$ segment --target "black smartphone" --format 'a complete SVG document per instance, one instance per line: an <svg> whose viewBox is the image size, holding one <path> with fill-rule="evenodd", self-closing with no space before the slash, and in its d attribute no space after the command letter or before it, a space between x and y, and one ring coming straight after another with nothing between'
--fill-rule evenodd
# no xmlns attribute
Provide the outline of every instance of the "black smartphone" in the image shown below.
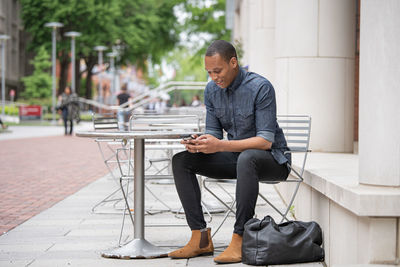
<svg viewBox="0 0 400 267"><path fill-rule="evenodd" d="M189 140L196 139L192 136L194 135L185 135L181 136L183 140L188 141Z"/></svg>

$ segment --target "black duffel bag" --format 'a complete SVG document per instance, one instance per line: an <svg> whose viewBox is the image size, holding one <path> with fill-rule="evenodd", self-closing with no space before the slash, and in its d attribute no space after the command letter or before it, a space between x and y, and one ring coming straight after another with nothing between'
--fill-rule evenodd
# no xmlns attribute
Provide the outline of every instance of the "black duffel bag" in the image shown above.
<svg viewBox="0 0 400 267"><path fill-rule="evenodd" d="M322 247L322 232L320 226L315 222L310 222L292 221L276 224L272 217L267 216L260 220L255 218L251 219L245 224L244 229L242 251L242 262L246 264L253 265L287 264L320 261L324 261L324 251Z"/></svg>

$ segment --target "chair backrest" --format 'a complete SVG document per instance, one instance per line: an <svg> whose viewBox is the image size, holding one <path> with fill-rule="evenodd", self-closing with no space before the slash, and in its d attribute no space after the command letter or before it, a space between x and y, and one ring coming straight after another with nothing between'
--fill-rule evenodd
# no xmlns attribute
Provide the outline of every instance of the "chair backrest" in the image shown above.
<svg viewBox="0 0 400 267"><path fill-rule="evenodd" d="M303 153L301 172L300 170L300 176L304 175L303 174L308 152L310 152L309 147L310 136L311 126L311 117L307 115L278 115L277 117L279 126L281 127L286 138L287 144L290 150L290 153Z"/></svg>
<svg viewBox="0 0 400 267"><path fill-rule="evenodd" d="M175 115L195 115L199 117L201 122L205 123L206 113L206 108L203 106L197 107L185 106L183 107L171 107L168 112L168 114Z"/></svg>
<svg viewBox="0 0 400 267"><path fill-rule="evenodd" d="M183 130L194 131L201 131L201 125L199 116L193 115L139 115L135 114L130 117L129 123L129 131L141 131L164 130L172 131L174 130L185 131Z"/></svg>
<svg viewBox="0 0 400 267"><path fill-rule="evenodd" d="M114 130L118 131L118 121L114 114L110 113L111 114L97 114L93 113L92 115L92 119L93 125L95 131L102 130Z"/></svg>

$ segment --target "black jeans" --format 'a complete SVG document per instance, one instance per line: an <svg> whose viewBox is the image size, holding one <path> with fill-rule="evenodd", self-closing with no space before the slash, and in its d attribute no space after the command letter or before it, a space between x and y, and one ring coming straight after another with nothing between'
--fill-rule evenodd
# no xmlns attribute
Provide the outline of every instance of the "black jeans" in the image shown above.
<svg viewBox="0 0 400 267"><path fill-rule="evenodd" d="M172 165L176 188L184 209L186 216L187 223L192 230L202 229L206 227L201 204L201 194L198 182L196 178L196 174L213 178L224 179L237 179L236 190L236 221L233 232L242 235L244 230L244 224L254 216L256 203L259 189L259 181L281 181L287 178L289 171L285 164L281 165L276 162L270 151L254 149L249 149L242 152L219 152L212 154L182 152L175 154L172 161Z"/></svg>
<svg viewBox="0 0 400 267"><path fill-rule="evenodd" d="M71 135L73 131L73 121L71 118L69 121L68 116L68 111L65 107L62 111L62 115L64 123L65 133L66 136L68 133L67 128L68 130L68 120L70 123L70 129L69 134Z"/></svg>

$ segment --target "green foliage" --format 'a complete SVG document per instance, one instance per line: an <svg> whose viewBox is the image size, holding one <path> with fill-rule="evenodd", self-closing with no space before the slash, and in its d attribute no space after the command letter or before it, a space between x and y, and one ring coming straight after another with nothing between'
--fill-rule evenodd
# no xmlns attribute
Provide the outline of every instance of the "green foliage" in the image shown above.
<svg viewBox="0 0 400 267"><path fill-rule="evenodd" d="M289 212L293 218L296 218L295 213L295 207L296 206L292 205L289 210Z"/></svg>
<svg viewBox="0 0 400 267"><path fill-rule="evenodd" d="M42 119L45 120L51 121L53 118L53 114L51 113L45 113L44 115L43 113ZM58 120L61 118L60 114L56 113L55 115L55 119Z"/></svg>
<svg viewBox="0 0 400 267"><path fill-rule="evenodd" d="M51 66L50 57L45 48L43 46L40 47L36 56L30 63L34 66L34 71L31 76L23 77L22 80L25 86L25 90L22 94L22 97L27 99L34 98L44 98L50 96L52 92L51 91L52 81L51 77L48 72L48 70Z"/></svg>
<svg viewBox="0 0 400 267"><path fill-rule="evenodd" d="M234 46L236 50L238 59L239 65L242 65L242 62L241 61L244 55L244 52L242 40L236 39L233 43Z"/></svg>
<svg viewBox="0 0 400 267"><path fill-rule="evenodd" d="M80 79L80 85L78 93L77 91L78 96L83 96L84 98L85 94L86 88L85 89L86 81L86 77L84 77ZM93 96L95 92L96 93L97 90L95 84L92 83L92 89L91 87L92 93Z"/></svg>
<svg viewBox="0 0 400 267"><path fill-rule="evenodd" d="M92 116L91 114L81 113L80 114L80 120L83 121L92 121ZM45 120L49 120L49 121L53 119L53 117L52 113L45 113L47 114L43 114L42 119ZM56 113L56 120L59 120L61 118L60 114Z"/></svg>
<svg viewBox="0 0 400 267"><path fill-rule="evenodd" d="M183 47L179 47L169 54L166 60L169 66L173 67L175 71L175 76L173 80L178 81L207 81L207 74L204 69L203 55L202 57L197 54L188 50L188 49Z"/></svg>
<svg viewBox="0 0 400 267"><path fill-rule="evenodd" d="M22 6L22 15L25 29L32 34L31 48L45 44L50 51L51 47L51 29L44 26L46 22L57 21L63 23L64 27L58 29L60 39L57 43L57 49L63 54L68 54L70 47L70 38L64 36L64 32L73 31L81 32L83 36L77 37L76 50L77 55L87 61L97 61L97 53L93 48L98 45L106 45L111 50L111 46L119 46L120 52L120 63L128 61L144 66L149 57L155 62L159 60L164 53L172 48L178 40L179 30L173 10L174 6L184 0L172 0L168 1L158 0L137 0L133 1L119 0L108 1L104 0L40 0L21 0Z"/></svg>
<svg viewBox="0 0 400 267"><path fill-rule="evenodd" d="M213 0L209 6L207 6L205 0L192 0L184 2L185 10L191 14L185 21L185 27L189 34L190 37L194 35L206 42L205 44L198 49L197 54L203 55L206 49L210 43L208 42L219 39L230 41L231 34L230 30L226 29L225 24L225 0ZM203 33L205 37L201 37L200 33Z"/></svg>
<svg viewBox="0 0 400 267"><path fill-rule="evenodd" d="M177 46L174 50L168 53L164 58L166 65L170 68L174 70L175 74L172 80L177 81L207 81L207 74L204 69L203 56L189 50L187 47ZM161 78L163 74L160 65L156 64L153 67L146 78L151 86L152 87L157 87L160 83Z"/></svg>
<svg viewBox="0 0 400 267"><path fill-rule="evenodd" d="M98 45L105 45L110 49L104 52L104 62L108 61L106 53L111 51L113 47L119 50L120 54L116 61L116 65L131 63L143 68L146 74L148 64L159 64L164 57L166 53L174 49L179 41L179 33L184 30L191 36L200 36L203 40L204 45L197 46L196 51L188 53L187 59L181 59L182 66L177 67L177 77L186 80L204 80L206 75L202 73L204 52L210 40L219 39L230 40L230 31L225 29L225 0L206 1L202 0L136 0L132 1L120 0L109 1L105 0L21 0L22 12L21 12L25 30L31 34L30 48L38 52L37 48L43 46L51 52L51 29L43 25L48 22L57 21L63 23L64 27L57 29L57 56L63 71L68 66L64 63L69 60L70 38L63 35L69 31L77 31L83 34L76 39L76 57L84 60L90 71L97 62L97 53L93 48ZM176 7L181 7L189 14L184 25L180 25L175 14ZM158 81L157 74L148 77L154 86ZM66 79L63 75L60 79L60 86L64 87ZM92 88L85 88L87 96ZM81 83L81 85L90 87L90 83ZM91 71L86 75L90 79ZM79 95L83 95L83 91L79 91ZM205 2L210 3L207 7ZM189 56L193 54L197 57Z"/></svg>
<svg viewBox="0 0 400 267"><path fill-rule="evenodd" d="M208 5L204 0L191 0L185 2L182 6L178 6L182 11L188 13L181 29L188 34L188 40L182 40L189 45L185 45L176 46L174 50L164 57L165 62L174 69L176 74L173 80L180 81L207 81L207 74L204 69L204 55L207 47L211 41L218 39L230 40L230 31L225 28L225 0L208 1ZM175 102L179 104L181 99L190 104L193 95L197 94L202 96L203 92L195 92L191 91L185 92L171 92L171 102ZM151 81L156 82L160 80L160 75L158 71L154 71L150 77Z"/></svg>
<svg viewBox="0 0 400 267"><path fill-rule="evenodd" d="M4 108L5 114L7 115L14 116L18 116L19 112L19 111L18 107L14 106L7 106L7 104ZM0 113L2 113L2 108L0 105Z"/></svg>
<svg viewBox="0 0 400 267"><path fill-rule="evenodd" d="M177 47L174 51L170 52L166 59L167 64L174 69L175 73L174 81L207 81L207 74L204 69L203 56L191 51L184 47ZM173 104L181 105L182 101L188 105L191 104L193 96L198 95L201 99L203 96L203 90L178 90L170 93L171 98L170 102Z"/></svg>
<svg viewBox="0 0 400 267"><path fill-rule="evenodd" d="M169 0L171 1L155 0L125 1L121 0L121 15L115 22L118 29L121 42L125 46L124 55L131 62L135 62L145 68L147 59L151 59L152 63L159 63L161 58L167 51L171 50L178 41L180 28L174 13L174 6L184 1L182 0Z"/></svg>

